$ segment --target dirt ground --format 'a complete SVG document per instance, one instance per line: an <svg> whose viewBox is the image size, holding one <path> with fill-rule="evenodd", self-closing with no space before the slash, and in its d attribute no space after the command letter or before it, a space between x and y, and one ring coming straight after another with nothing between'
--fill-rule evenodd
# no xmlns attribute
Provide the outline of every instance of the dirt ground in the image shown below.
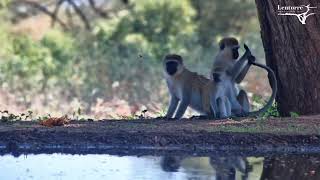
<svg viewBox="0 0 320 180"><path fill-rule="evenodd" d="M292 153L307 152L311 153L320 152L320 115L294 118L277 118L260 120L254 119L242 119L241 121L227 120L192 120L188 119L171 121L158 119L122 120L78 121L72 121L64 126L46 127L36 122L25 122L21 121L0 123L0 154L5 154L10 153L18 155L24 153L52 153L56 152L81 154L84 153L104 153L126 155L133 154L137 155L142 154L182 153L189 154L205 154L210 153L258 155L281 152Z"/></svg>

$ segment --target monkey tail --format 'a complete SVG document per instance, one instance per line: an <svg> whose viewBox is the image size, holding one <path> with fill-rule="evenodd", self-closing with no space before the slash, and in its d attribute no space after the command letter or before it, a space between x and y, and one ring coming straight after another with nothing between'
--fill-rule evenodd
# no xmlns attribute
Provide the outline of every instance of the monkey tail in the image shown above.
<svg viewBox="0 0 320 180"><path fill-rule="evenodd" d="M272 94L267 103L264 107L256 111L246 113L246 116L251 117L258 116L263 113L267 111L272 105L277 93L277 80L274 71L270 68L269 67L259 63L253 62L251 62L251 64L264 69L267 71L271 81L270 85L271 85L272 90Z"/></svg>

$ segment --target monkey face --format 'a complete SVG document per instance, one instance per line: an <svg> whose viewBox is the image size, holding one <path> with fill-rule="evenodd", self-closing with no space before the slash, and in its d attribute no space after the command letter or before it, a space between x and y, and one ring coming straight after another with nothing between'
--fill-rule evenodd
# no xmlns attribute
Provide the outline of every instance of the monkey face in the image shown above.
<svg viewBox="0 0 320 180"><path fill-rule="evenodd" d="M181 56L176 54L169 54L167 55L166 55L163 62L164 62L164 68L167 74L171 76L172 76L179 73L183 70L183 60Z"/></svg>
<svg viewBox="0 0 320 180"><path fill-rule="evenodd" d="M165 65L166 70L168 74L172 76L173 75L178 71L178 67L179 65L177 61L167 61Z"/></svg>

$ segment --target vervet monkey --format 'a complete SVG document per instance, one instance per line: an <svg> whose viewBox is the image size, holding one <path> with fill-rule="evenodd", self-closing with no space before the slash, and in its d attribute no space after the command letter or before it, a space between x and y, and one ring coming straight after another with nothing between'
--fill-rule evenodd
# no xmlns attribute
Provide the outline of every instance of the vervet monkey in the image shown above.
<svg viewBox="0 0 320 180"><path fill-rule="evenodd" d="M232 110L233 114L238 115L244 111L249 113L250 108L249 99L248 101L247 93L243 90L239 90L236 84L241 82L244 78L249 69L250 65L247 61L249 55L245 54L237 61L239 54L238 49L240 48L238 40L232 37L224 38L219 42L219 51L214 59L213 66L211 70L210 77L212 80L217 81L219 76L223 74L223 77L226 77L231 82L226 83L233 92L229 94L228 98L233 100L235 98L230 96L230 95L235 96L237 100L239 103L236 103L232 101ZM240 71L237 75L233 75L236 73L233 71ZM220 77L221 80L225 82L226 79ZM232 75L231 80L229 77L230 73ZM240 103L241 107L237 105Z"/></svg>
<svg viewBox="0 0 320 180"><path fill-rule="evenodd" d="M223 49L227 49L218 54L218 58L223 58L221 59L217 59L219 66L215 66L212 73L212 79L216 82L221 80L220 84L224 87L225 93L229 100L230 100L231 104L232 113L238 116L256 116L266 111L271 107L276 95L277 91L277 81L274 72L268 67L264 65L255 62L255 57L251 53L250 49L244 43L244 47L246 51L244 54L237 62L233 63L233 59L237 56L234 50L235 50L233 45L228 44ZM249 102L246 93L242 90L237 96L237 90L235 84L237 82L241 82L248 70L246 67L250 67L250 65L254 65L262 68L268 71L271 78L270 80L272 89L273 91L271 96L269 100L265 106L261 109L253 112L249 112ZM244 71L241 67L246 66ZM237 102L234 101L235 97L237 97ZM227 62L225 63L221 62L224 60ZM233 54L230 58L230 51L232 55Z"/></svg>
<svg viewBox="0 0 320 180"><path fill-rule="evenodd" d="M179 119L183 116L188 106L195 110L204 116L208 116L225 117L230 110L228 105L227 98L223 97L223 93L220 97L215 96L218 102L214 110L210 105L216 103L210 103L212 94L216 94L215 92L219 90L220 87L213 82L203 76L197 74L188 70L188 69L184 67L183 60L181 56L174 54L166 55L163 61L164 74L171 97L169 107L165 118L171 118L173 117Z"/></svg>

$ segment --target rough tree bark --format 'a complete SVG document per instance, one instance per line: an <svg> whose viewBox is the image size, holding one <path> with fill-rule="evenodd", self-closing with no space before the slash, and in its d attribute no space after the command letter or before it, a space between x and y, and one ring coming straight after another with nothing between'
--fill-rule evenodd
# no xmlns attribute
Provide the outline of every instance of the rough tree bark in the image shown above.
<svg viewBox="0 0 320 180"><path fill-rule="evenodd" d="M276 73L278 81L278 92L276 100L278 104L278 109L281 115L286 116L292 112L296 112L300 114L320 114L320 0L255 0L258 11L261 30L261 35L266 56L266 62ZM298 6L307 5L318 8L310 9L310 13L316 13L315 15L311 15L306 19L306 24L302 24L296 16L282 16L278 15L278 5L283 6Z"/></svg>

